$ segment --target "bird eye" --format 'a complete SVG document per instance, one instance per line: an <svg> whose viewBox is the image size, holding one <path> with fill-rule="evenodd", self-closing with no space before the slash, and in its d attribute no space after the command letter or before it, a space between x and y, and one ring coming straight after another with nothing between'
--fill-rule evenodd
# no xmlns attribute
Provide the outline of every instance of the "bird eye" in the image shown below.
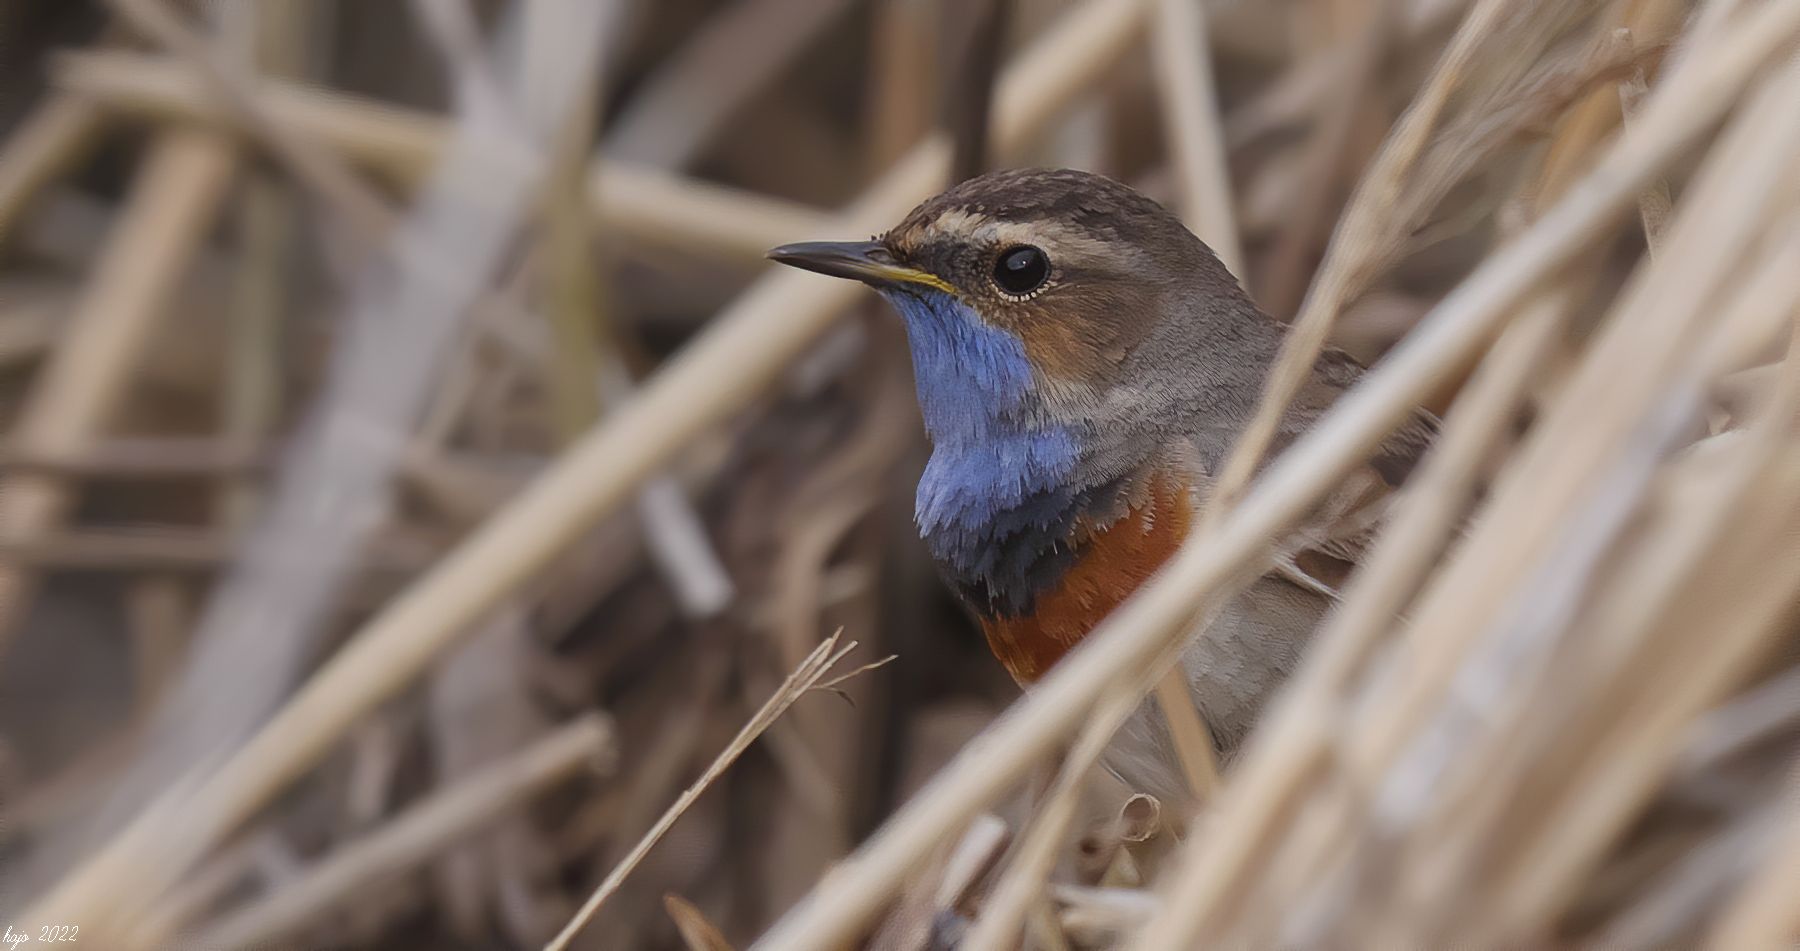
<svg viewBox="0 0 1800 951"><path fill-rule="evenodd" d="M1043 286L1050 276L1050 264L1046 255L1039 248L1027 245L1009 247L999 255L994 266L993 279L997 287L1005 294L1017 297L1030 294Z"/></svg>

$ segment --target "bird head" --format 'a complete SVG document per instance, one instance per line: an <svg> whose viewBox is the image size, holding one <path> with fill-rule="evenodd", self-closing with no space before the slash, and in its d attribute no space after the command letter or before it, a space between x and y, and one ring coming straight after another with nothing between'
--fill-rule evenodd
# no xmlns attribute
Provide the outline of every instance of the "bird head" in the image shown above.
<svg viewBox="0 0 1800 951"><path fill-rule="evenodd" d="M1233 366L1234 351L1249 345L1260 359L1278 337L1213 253L1162 206L1125 185L1099 175L1071 170L1022 169L992 173L966 181L918 206L885 235L862 242L808 242L775 248L769 256L780 263L868 284L890 301L906 321L924 417L935 444L986 439L1001 425L1076 429L1089 442L1175 424L1168 405L1179 398L1193 404L1193 388L1248 380L1254 395L1262 367Z"/></svg>

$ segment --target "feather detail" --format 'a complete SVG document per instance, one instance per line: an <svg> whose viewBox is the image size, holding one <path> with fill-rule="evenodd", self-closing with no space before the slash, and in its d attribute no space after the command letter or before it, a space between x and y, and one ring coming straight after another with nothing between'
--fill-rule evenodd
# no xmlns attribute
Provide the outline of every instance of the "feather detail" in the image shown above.
<svg viewBox="0 0 1800 951"><path fill-rule="evenodd" d="M1035 682L1143 583L1167 560L1186 538L1193 516L1192 491L1184 477L1168 469L1153 470L1123 516L1102 527L1089 524L1078 527L1076 560L1053 584L1037 594L1031 611L1015 617L984 617L980 620L992 651L1019 683Z"/></svg>

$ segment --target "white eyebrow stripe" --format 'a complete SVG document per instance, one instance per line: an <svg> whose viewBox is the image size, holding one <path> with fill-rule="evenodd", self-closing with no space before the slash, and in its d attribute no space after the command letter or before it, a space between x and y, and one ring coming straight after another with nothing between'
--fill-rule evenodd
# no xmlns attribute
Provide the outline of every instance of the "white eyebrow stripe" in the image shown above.
<svg viewBox="0 0 1800 951"><path fill-rule="evenodd" d="M1122 253L1135 258L1139 253L1096 238L1082 229L1051 221L1026 222L1012 221L964 209L952 209L942 213L925 229L928 234L951 236L978 245L989 245L997 248L1023 244L1040 247L1054 262L1061 258L1073 258L1079 260L1097 260L1118 259Z"/></svg>

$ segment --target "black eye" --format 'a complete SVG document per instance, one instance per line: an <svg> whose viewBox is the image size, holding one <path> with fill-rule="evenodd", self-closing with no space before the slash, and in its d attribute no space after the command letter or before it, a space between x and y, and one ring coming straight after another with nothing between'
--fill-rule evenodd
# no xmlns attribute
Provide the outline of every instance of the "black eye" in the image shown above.
<svg viewBox="0 0 1800 951"><path fill-rule="evenodd" d="M997 258L993 274L994 283L1006 294L1017 296L1029 294L1039 288L1048 280L1050 273L1050 264L1046 255L1038 248L1026 244L1007 248Z"/></svg>

